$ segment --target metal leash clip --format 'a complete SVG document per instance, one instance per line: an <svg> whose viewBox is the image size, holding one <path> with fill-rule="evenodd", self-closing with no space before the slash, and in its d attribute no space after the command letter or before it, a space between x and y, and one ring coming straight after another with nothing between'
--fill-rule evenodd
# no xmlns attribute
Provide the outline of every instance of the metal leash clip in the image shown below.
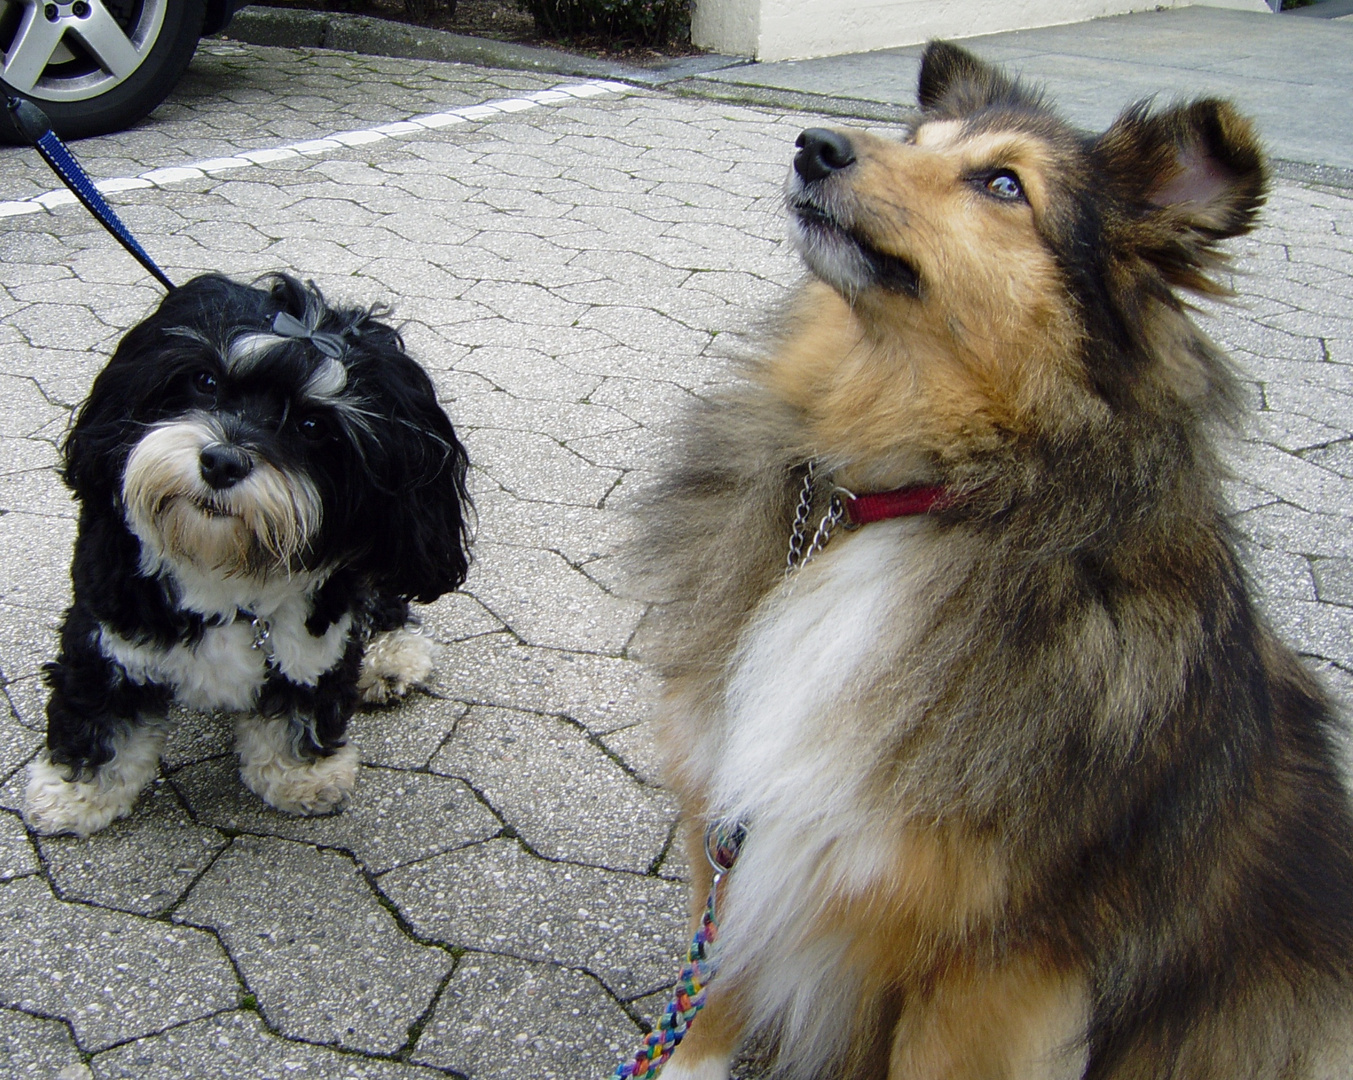
<svg viewBox="0 0 1353 1080"><path fill-rule="evenodd" d="M707 828L705 834L705 850L706 856L718 879L732 869L747 835L745 822L721 820L712 823Z"/></svg>

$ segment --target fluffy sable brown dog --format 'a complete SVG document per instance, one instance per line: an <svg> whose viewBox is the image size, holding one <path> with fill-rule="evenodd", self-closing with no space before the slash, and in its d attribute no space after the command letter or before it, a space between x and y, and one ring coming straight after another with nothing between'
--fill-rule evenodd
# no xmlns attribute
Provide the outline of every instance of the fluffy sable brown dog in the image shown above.
<svg viewBox="0 0 1353 1080"><path fill-rule="evenodd" d="M1235 414L1236 382L1227 360L1191 319L1180 290L1217 294L1218 242L1251 230L1265 194L1265 166L1251 126L1226 103L1207 99L1159 111L1136 105L1098 137L1072 130L1027 89L954 46L933 44L923 57L919 120L899 143L852 131L805 130L786 186L792 231L813 278L794 295L772 344L738 384L695 409L648 514L641 558L661 589L646 653L667 678L660 718L670 781L685 806L698 908L710 883L701 834L709 822L743 823L747 840L719 895L721 971L664 1080L723 1078L739 1042L756 1031L775 1039L781 1071L800 1077L1246 1079L1353 1077L1353 825L1333 746L1334 720L1320 688L1254 609L1228 524L1213 429Z"/></svg>

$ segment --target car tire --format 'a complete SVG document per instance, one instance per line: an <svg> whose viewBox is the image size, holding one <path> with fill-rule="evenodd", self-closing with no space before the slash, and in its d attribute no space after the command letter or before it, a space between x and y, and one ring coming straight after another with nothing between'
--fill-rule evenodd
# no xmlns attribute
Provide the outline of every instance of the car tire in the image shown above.
<svg viewBox="0 0 1353 1080"><path fill-rule="evenodd" d="M112 132L134 125L165 99L187 68L202 30L206 8L202 0L0 0L0 50L4 51L0 80L7 93L19 93L43 109L59 137L75 139ZM3 111L0 138L10 142L26 142Z"/></svg>

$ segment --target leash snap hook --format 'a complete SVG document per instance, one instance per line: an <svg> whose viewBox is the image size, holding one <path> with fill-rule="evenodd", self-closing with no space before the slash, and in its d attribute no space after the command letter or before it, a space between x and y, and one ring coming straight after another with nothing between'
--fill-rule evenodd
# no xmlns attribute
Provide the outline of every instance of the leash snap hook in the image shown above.
<svg viewBox="0 0 1353 1080"><path fill-rule="evenodd" d="M705 854L716 875L721 877L731 869L738 856L747 834L746 825L739 821L732 822L722 820L711 823L707 828L705 834Z"/></svg>
<svg viewBox="0 0 1353 1080"><path fill-rule="evenodd" d="M860 528L862 523L856 520L853 509L857 499L857 495L846 487L839 485L834 485L832 491L832 500L831 507L833 511L839 511L838 524L847 531L854 531Z"/></svg>

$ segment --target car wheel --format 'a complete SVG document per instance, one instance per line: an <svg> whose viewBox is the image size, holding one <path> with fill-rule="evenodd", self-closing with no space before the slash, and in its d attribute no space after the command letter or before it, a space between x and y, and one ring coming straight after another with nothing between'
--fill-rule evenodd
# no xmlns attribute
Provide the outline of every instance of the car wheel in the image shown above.
<svg viewBox="0 0 1353 1080"><path fill-rule="evenodd" d="M47 114L56 133L63 138L78 138L116 131L136 123L169 94L192 58L203 24L206 5L199 0L0 0L0 49L4 50L0 79L8 90L30 98ZM11 142L26 142L8 122L0 130L0 137Z"/></svg>

